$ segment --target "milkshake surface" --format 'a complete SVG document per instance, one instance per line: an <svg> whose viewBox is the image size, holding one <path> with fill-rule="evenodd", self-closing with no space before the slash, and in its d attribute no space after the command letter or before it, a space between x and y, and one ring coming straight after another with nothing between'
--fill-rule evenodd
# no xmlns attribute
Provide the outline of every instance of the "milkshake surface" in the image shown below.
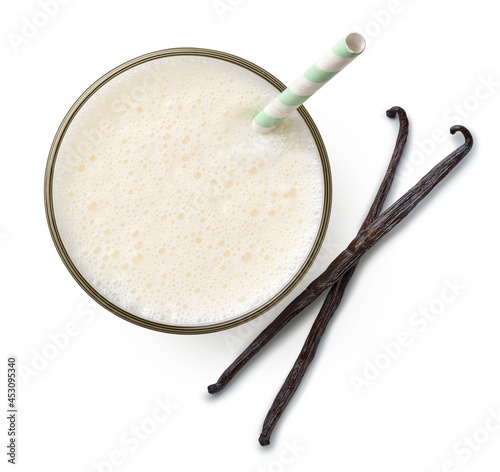
<svg viewBox="0 0 500 472"><path fill-rule="evenodd" d="M254 133L251 124L253 116L276 96L277 90L264 79L240 66L222 60L195 56L175 56L155 59L133 67L115 77L95 92L75 115L61 142L54 170L53 187L54 210L59 234L72 261L91 285L112 303L137 316L168 324L195 325L229 320L253 311L277 295L296 275L312 250L320 228L324 202L324 180L321 159L312 135L303 119L296 111L269 134Z"/></svg>

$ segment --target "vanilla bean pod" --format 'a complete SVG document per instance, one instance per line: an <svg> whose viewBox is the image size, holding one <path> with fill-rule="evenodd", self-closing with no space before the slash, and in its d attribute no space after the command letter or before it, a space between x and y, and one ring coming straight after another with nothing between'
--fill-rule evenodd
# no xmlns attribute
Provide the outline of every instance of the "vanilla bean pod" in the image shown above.
<svg viewBox="0 0 500 472"><path fill-rule="evenodd" d="M297 390L308 368L315 356L317 349L330 321L334 315L342 300L346 289L357 266L354 266L343 275L340 280L332 286L313 324L300 353L276 397L265 419L259 439L259 443L263 446L269 445L272 432L291 399ZM387 117L394 118L398 113L400 122L400 129L393 154L387 170L368 213L359 231L358 236L379 216L388 193L394 179L395 173L407 140L409 124L405 111L399 107L394 107L387 111Z"/></svg>
<svg viewBox="0 0 500 472"><path fill-rule="evenodd" d="M465 143L454 151L440 162L432 169L416 184L386 210L359 235L349 245L330 265L326 270L307 287L309 304L315 300L320 294L334 283L346 272L352 267L379 241L410 214L413 209L444 179L469 152L473 144L473 139L469 131L461 125L455 125L450 129L451 135L459 131L465 136ZM293 307L294 301L288 306Z"/></svg>
<svg viewBox="0 0 500 472"><path fill-rule="evenodd" d="M304 308L314 301L322 292L331 287L335 287L327 298L327 305L321 309L323 313L335 310L351 277L355 267L363 255L405 218L469 152L473 145L473 139L469 131L465 127L457 125L450 129L451 135L460 130L465 139L465 143L450 154L426 174L420 181L373 221L366 221L359 233L348 246L329 266L321 275L317 278L297 297L287 306L274 322L269 325L220 377L218 382L208 387L209 393L215 393L221 390L248 361L256 353L295 316ZM287 381L283 388L283 395L276 399L278 408L269 410L260 440L262 445L269 444L269 437L272 430L291 397L297 389ZM316 338L320 331L312 334L306 343L305 349L316 348L320 341ZM317 322L323 332L329 319L325 314ZM300 380L313 357L314 353L305 367L299 371L299 375L295 377L293 371L289 375ZM376 207L374 202L370 211Z"/></svg>
<svg viewBox="0 0 500 472"><path fill-rule="evenodd" d="M221 375L216 383L208 386L208 392L212 394L217 393L223 389L234 377L240 369L272 339L287 324L310 303L308 299L309 292L305 291L294 300L294 307L281 313L277 318L270 323ZM403 149L406 142L408 131L408 122L405 114L400 116L400 127L393 155L401 155ZM373 214L378 204L376 200L386 196L378 194L370 209L369 215ZM389 117L394 118L400 107L394 107L386 112Z"/></svg>

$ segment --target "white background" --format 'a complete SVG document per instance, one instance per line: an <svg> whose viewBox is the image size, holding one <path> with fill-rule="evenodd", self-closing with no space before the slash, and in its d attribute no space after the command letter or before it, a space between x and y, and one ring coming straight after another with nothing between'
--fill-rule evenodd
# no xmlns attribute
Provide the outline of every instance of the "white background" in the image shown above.
<svg viewBox="0 0 500 472"><path fill-rule="evenodd" d="M43 27L23 32L24 19L44 22L39 0L5 1L1 16L3 70L1 77L2 160L0 229L2 341L1 374L4 395L7 355L15 355L24 374L19 377L18 470L82 471L294 471L317 470L407 472L467 471L498 472L500 464L500 433L491 414L500 415L498 272L498 207L500 71L498 18L492 1L423 0L329 1L264 0L130 1L65 0ZM473 152L413 214L365 258L306 378L275 431L270 447L262 448L257 441L264 416L301 347L319 305L314 305L247 367L227 390L212 399L205 389L277 312L229 332L190 337L162 334L134 326L95 306L69 275L55 251L45 221L42 191L46 157L59 123L76 98L102 74L133 57L159 49L186 46L220 49L252 61L289 83L348 31L362 32L369 41L365 53L306 104L322 134L331 159L335 192L331 226L321 255L299 288L303 288L355 236L390 158L399 123L385 117L385 110L396 104L408 110L412 133L390 199L394 200L464 139L447 134L451 124L468 125L476 140ZM397 341L399 332L407 332L412 345L397 349L388 363L382 347ZM352 377L364 378L367 363L381 364L386 363L356 390ZM156 424L149 419L167 398L171 408ZM427 323L418 311L427 309L439 315ZM140 428L142 440L131 441L134 426ZM8 441L4 419L1 444ZM436 129L446 132L436 143ZM445 289L455 283L455 295ZM61 335L69 327L72 337Z"/></svg>

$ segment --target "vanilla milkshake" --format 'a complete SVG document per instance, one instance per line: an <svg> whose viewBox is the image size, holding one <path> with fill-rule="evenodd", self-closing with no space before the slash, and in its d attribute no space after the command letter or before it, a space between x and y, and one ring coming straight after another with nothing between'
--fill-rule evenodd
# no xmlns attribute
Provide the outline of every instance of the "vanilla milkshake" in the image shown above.
<svg viewBox="0 0 500 472"><path fill-rule="evenodd" d="M58 149L53 178L53 206L58 230L67 253L83 277L106 299L131 314L161 323L184 325L203 325L237 318L264 305L292 281L309 256L317 238L324 212L324 170L316 144L304 120L295 112L269 134L256 134L251 127L252 117L276 95L276 89L261 77L238 65L218 59L186 55L154 59L132 67L114 77L94 93L77 112L67 130Z"/></svg>

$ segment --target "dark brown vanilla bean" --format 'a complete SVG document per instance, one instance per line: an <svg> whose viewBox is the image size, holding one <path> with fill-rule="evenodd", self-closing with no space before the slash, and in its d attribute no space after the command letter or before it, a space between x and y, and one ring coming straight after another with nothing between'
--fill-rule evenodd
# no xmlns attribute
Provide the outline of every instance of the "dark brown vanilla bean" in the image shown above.
<svg viewBox="0 0 500 472"><path fill-rule="evenodd" d="M386 111L386 115L390 118L395 118L398 114L400 123L400 127L394 150L389 165L370 209L358 232L358 235L363 232L380 213L393 182L400 159L406 145L409 129L409 122L405 110L400 107L396 106Z"/></svg>
<svg viewBox="0 0 500 472"><path fill-rule="evenodd" d="M215 384L208 386L208 392L212 394L219 392L224 388L244 365L257 353L299 313L317 297L306 290L293 300L294 306L283 312L260 333L257 337L223 373ZM392 165L394 168L391 172L393 173L404 148L407 139L408 131L408 122L406 114L402 108L398 107L394 107L387 111L387 116L393 118L399 113L400 127L392 159L387 174ZM381 186L370 209L361 229L365 229L366 224L368 219L372 220L374 215L378 215L393 179L385 187L383 191Z"/></svg>
<svg viewBox="0 0 500 472"><path fill-rule="evenodd" d="M335 313L342 300L345 290L355 271L356 266L346 272L342 278L331 288L314 323L299 355L293 367L284 382L271 407L266 416L259 439L259 443L263 446L270 445L270 438L273 430L291 399L297 390L308 368L314 358L322 337L325 332L329 322Z"/></svg>
<svg viewBox="0 0 500 472"><path fill-rule="evenodd" d="M264 347L275 335L279 333L284 326L313 301L317 298L314 294L306 290L293 300L294 305L286 309L255 338L255 339L221 375L216 383L208 386L208 393L215 394L222 390L248 361Z"/></svg>
<svg viewBox="0 0 500 472"><path fill-rule="evenodd" d="M417 183L383 213L349 244L348 248L341 253L324 272L309 285L306 290L312 302L318 296L335 282L346 272L358 262L362 256L404 219L453 169L469 152L473 144L473 140L469 131L464 126L456 125L451 128L450 133L455 134L458 130L464 135L466 142L439 163Z"/></svg>
<svg viewBox="0 0 500 472"><path fill-rule="evenodd" d="M265 419L259 441L262 446L269 445L272 432L288 404L298 388L308 368L315 356L317 349L331 319L334 315L341 302L346 289L357 266L354 266L343 275L339 281L332 286L315 321L296 361L275 399ZM393 118L399 113L400 129L395 148L389 165L370 209L358 233L359 237L371 223L379 216L395 175L396 170L407 140L409 126L405 111L399 107L394 107L387 111L387 116Z"/></svg>
<svg viewBox="0 0 500 472"><path fill-rule="evenodd" d="M259 440L262 445L267 445L273 429L296 390L314 356L320 341L329 321L340 303L347 285L361 257L406 217L469 152L473 145L473 139L469 131L464 126L453 126L450 131L454 135L458 130L464 135L465 143L440 162L414 186L384 212L373 220L380 210L388 190L382 193L383 184L381 187L367 217L358 234L344 251L331 263L329 267L286 307L283 311L252 343L221 376L216 384L211 385L208 389L211 394L221 390L248 361L254 355L263 347L294 317L327 289L332 288L317 318L295 365L286 380L267 416ZM380 193L381 199L376 201Z"/></svg>

